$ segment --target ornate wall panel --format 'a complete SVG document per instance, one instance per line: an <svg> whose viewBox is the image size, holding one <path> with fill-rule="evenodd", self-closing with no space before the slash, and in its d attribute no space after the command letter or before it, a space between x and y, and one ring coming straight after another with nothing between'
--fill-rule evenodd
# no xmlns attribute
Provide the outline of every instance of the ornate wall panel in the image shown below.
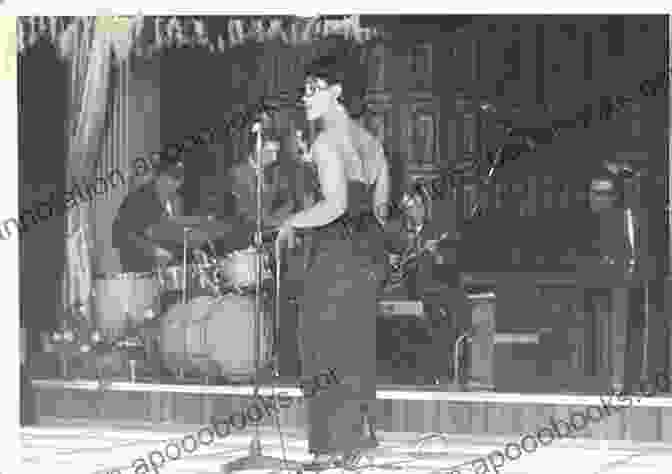
<svg viewBox="0 0 672 474"><path fill-rule="evenodd" d="M370 95L367 99L367 113L364 118L364 126L383 143L386 150L391 147L394 134L392 115L392 106L391 101L388 95L377 94L379 95Z"/></svg>
<svg viewBox="0 0 672 474"><path fill-rule="evenodd" d="M390 78L386 77L386 63L389 63L391 52L389 46L384 43L379 43L371 47L367 54L368 74L368 90L374 92L380 92L388 90L390 86Z"/></svg>
<svg viewBox="0 0 672 474"><path fill-rule="evenodd" d="M408 155L413 168L428 169L428 168L435 169L440 165L439 140L439 116L440 110L436 100L419 99L410 104L408 128L409 143L408 144Z"/></svg>
<svg viewBox="0 0 672 474"><path fill-rule="evenodd" d="M432 59L433 45L430 43L419 43L412 46L408 59L409 63L411 87L414 90L431 90L433 86L433 66Z"/></svg>

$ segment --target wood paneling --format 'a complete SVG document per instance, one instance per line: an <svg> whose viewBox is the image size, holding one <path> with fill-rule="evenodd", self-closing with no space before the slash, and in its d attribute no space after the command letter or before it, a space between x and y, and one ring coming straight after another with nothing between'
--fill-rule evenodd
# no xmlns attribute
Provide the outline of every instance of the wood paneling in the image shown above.
<svg viewBox="0 0 672 474"><path fill-rule="evenodd" d="M595 402L567 405L541 403L428 400L387 400L380 400L376 415L376 422L379 430L387 432L408 432L419 433L436 432L477 435L481 434L513 436L536 431L542 427L568 420L575 413L586 413L587 407L600 405ZM103 418L111 422L130 419L190 424L208 424L212 415L221 418L237 413L249 406L249 398L224 395L198 395L182 393L92 392L70 389L38 388L38 412L42 417L83 418L93 420ZM672 428L669 421L672 417L672 408L639 406L619 408L610 408L600 421L590 421L583 430L576 433L575 437L598 440L672 441ZM294 402L291 408L281 409L280 426L305 428L305 403ZM268 426L274 423L272 417L265 417L261 425ZM596 418L597 412L592 408L591 415ZM604 396L605 404L610 397Z"/></svg>
<svg viewBox="0 0 672 474"><path fill-rule="evenodd" d="M378 43L369 50L367 59L368 69L368 90L374 92L388 92L391 86L392 75L386 73L389 66L392 53L389 44L383 43Z"/></svg>
<svg viewBox="0 0 672 474"><path fill-rule="evenodd" d="M424 91L433 89L433 44L424 42L422 43L417 43L411 47L410 55L408 54L410 75L409 74L410 88L413 90Z"/></svg>
<svg viewBox="0 0 672 474"><path fill-rule="evenodd" d="M545 93L546 103L552 105L552 112L554 116L571 116L580 110L588 97L582 93L583 79L583 55L584 51L582 39L579 35L580 24L577 25L576 17L565 15L547 17L544 21L545 44L544 59L544 75L546 82ZM573 92L568 94L568 90Z"/></svg>
<svg viewBox="0 0 672 474"><path fill-rule="evenodd" d="M364 125L374 136L379 139L387 151L394 146L394 123L392 117L392 104L389 94L369 94L366 99L368 111L364 120Z"/></svg>
<svg viewBox="0 0 672 474"><path fill-rule="evenodd" d="M438 167L440 158L439 143L439 107L435 100L428 99L414 99L410 105L408 127L408 135L409 139L407 152L410 159L411 166L414 168L434 170Z"/></svg>

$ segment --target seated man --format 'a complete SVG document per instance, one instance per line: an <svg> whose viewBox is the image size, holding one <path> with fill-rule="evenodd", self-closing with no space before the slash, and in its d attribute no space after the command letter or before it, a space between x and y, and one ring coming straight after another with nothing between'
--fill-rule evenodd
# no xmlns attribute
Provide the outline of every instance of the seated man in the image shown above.
<svg viewBox="0 0 672 474"><path fill-rule="evenodd" d="M113 224L113 246L118 249L123 272L151 272L161 265L165 265L171 261L179 250L179 246L175 243L159 241L151 238L148 234L149 227L158 223L163 219L177 214L173 204L177 197L177 193L184 181L184 171L182 163L161 162L156 169L156 176L149 182L142 185L127 196L120 207Z"/></svg>

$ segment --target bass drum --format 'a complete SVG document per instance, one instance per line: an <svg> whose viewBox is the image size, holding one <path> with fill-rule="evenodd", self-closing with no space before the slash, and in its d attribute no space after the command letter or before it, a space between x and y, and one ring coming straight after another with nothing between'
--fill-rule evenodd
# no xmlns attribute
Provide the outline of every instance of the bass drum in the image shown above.
<svg viewBox="0 0 672 474"><path fill-rule="evenodd" d="M253 296L243 296L231 294L218 298L207 296L198 297L185 304L181 303L174 305L161 320L161 336L160 347L165 366L174 373L185 372L197 372L210 375L224 375L230 377L245 377L253 375L255 370L254 337L255 302ZM269 347L267 329L271 325L265 324L263 316L261 323L260 353L262 361L267 360Z"/></svg>

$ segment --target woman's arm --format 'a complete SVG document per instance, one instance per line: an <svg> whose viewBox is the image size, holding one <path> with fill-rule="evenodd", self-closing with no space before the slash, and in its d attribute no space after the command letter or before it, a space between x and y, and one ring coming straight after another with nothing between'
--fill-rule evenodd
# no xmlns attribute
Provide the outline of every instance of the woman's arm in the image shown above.
<svg viewBox="0 0 672 474"><path fill-rule="evenodd" d="M298 228L317 227L329 224L345 213L347 209L347 179L343 161L338 155L328 144L318 141L313 148L313 158L318 167L318 173L322 194L325 198L313 206L298 213L288 219L287 225Z"/></svg>
<svg viewBox="0 0 672 474"><path fill-rule="evenodd" d="M385 225L389 216L390 176L389 165L381 146L380 152L380 165L377 178L376 178L374 194L374 210L375 216L381 225Z"/></svg>

